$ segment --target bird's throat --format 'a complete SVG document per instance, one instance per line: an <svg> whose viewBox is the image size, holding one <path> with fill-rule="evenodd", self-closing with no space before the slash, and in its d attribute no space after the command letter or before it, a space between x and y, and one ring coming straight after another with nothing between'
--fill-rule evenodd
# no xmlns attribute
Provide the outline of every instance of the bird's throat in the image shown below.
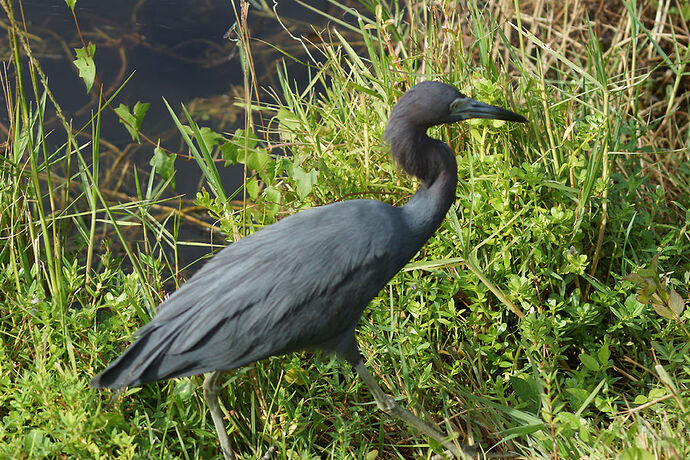
<svg viewBox="0 0 690 460"><path fill-rule="evenodd" d="M407 221L416 237L420 240L420 247L429 239L440 225L448 210L454 201L457 182L457 164L453 153L447 145L437 140L428 138L430 142L425 152L419 154L427 156L426 164L423 170L427 177L420 177L422 184L415 194L402 208L407 217Z"/></svg>

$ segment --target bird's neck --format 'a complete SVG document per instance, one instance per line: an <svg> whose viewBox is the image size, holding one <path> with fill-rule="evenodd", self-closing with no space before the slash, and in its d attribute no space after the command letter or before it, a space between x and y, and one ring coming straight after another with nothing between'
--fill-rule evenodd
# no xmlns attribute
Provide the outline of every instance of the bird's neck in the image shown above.
<svg viewBox="0 0 690 460"><path fill-rule="evenodd" d="M430 138L424 133L414 133L415 138L403 143L403 147L410 150L406 152L396 151L396 147L401 148L401 144L392 143L392 155L398 162L409 174L414 175L421 180L422 184L415 194L402 208L407 218L408 224L416 239L420 240L420 247L430 238L439 226L455 198L457 179L457 165L454 154L448 145L438 140Z"/></svg>

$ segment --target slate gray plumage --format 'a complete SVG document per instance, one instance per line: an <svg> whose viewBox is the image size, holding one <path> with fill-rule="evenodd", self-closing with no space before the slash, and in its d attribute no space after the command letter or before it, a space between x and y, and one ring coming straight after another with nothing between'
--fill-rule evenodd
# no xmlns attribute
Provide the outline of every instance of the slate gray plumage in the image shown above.
<svg viewBox="0 0 690 460"><path fill-rule="evenodd" d="M526 122L520 115L467 98L451 86L438 82L423 82L406 91L393 109L384 136L390 145L392 159L409 174L419 178L423 183L413 197L403 206L397 208L376 200L352 200L310 209L285 218L221 250L163 303L155 317L135 334L137 338L124 353L92 380L91 386L116 388L176 377L214 372L205 383L205 392L226 458L234 458L223 425L222 414L214 413L218 392L218 372L240 367L267 357L304 349L316 349L335 353L352 364L372 391L379 407L435 438L459 455L460 451L437 430L396 405L378 386L363 366L354 333L363 310L392 277L411 259L437 229L454 199L457 177L455 156L449 146L425 134L430 126L473 118L489 118Z"/></svg>

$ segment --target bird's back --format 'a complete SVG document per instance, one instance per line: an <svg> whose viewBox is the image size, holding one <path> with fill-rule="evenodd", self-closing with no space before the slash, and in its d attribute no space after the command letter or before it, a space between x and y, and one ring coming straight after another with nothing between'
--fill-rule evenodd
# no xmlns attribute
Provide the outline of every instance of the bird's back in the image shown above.
<svg viewBox="0 0 690 460"><path fill-rule="evenodd" d="M289 217L231 245L215 255L187 282L162 303L156 316L137 332L138 339L116 360L91 382L94 387L119 387L176 377L239 367L264 358L302 349L323 349L347 355L351 350L355 327L365 306L420 248L408 246L410 239L401 209L373 200L353 200L307 210Z"/></svg>

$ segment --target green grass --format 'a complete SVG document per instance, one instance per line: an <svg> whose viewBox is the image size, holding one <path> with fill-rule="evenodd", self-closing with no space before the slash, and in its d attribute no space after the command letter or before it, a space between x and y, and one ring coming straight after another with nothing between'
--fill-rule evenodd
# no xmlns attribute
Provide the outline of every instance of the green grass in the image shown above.
<svg viewBox="0 0 690 460"><path fill-rule="evenodd" d="M400 402L468 443L480 442L498 452L514 452L529 458L689 458L688 421L690 369L686 302L690 280L688 66L687 11L671 9L655 27L653 7L631 1L605 4L606 21L597 19L602 12L518 2L519 14L485 10L469 1L470 10L457 9L454 2L412 2L415 7L362 3L358 26L335 23L310 50L320 63L311 63L312 82L299 93L283 66L278 68L281 84L270 101L258 92L247 41L244 45L246 127L231 136L218 135L171 111L208 181L196 198L231 241L298 210L338 200L365 197L402 205L418 185L395 169L381 140L390 108L404 90L422 78L449 81L476 99L513 109L530 119L528 127L477 120L432 130L456 150L460 180L455 203L436 235L368 307L357 335L372 373ZM178 228L186 213L160 201L171 180L167 152L157 151L156 174L136 179L137 199L123 204L100 185L99 105L92 122L83 128L93 141L85 147L75 127L61 125L68 142L55 152L49 150L43 118L59 104L48 92L36 60L21 84L4 81L11 124L0 174L0 458L220 458L216 437L201 394L202 376L129 388L112 402L109 393L88 389L88 380L123 350L134 332L182 277L177 262ZM380 414L362 383L346 364L304 353L272 358L229 374L223 396L233 445L242 458L259 458L273 445L281 458L430 458L439 447ZM252 174L241 191L222 190L213 158L244 164ZM15 62L31 48L13 23L9 30ZM269 130L251 126L252 112L260 112ZM281 146L288 146L293 156L276 156ZM167 221L153 219L160 209L167 209Z"/></svg>

